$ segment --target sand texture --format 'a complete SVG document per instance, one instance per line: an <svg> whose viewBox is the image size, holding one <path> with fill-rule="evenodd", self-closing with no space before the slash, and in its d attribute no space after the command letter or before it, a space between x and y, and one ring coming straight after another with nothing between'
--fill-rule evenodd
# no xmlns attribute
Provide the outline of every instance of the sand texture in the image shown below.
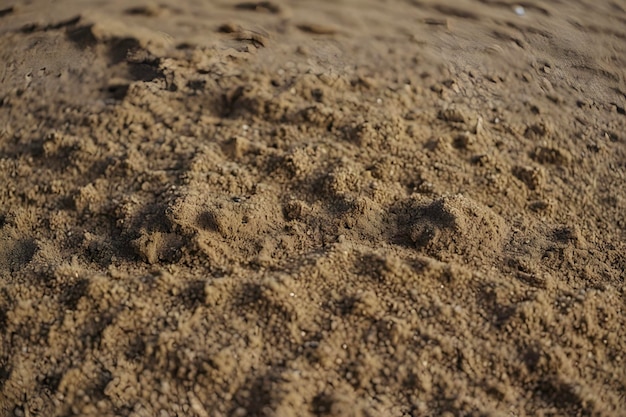
<svg viewBox="0 0 626 417"><path fill-rule="evenodd" d="M0 2L0 416L264 417L351 416L625 416L626 408L626 4L620 0L524 1L495 0L173 1L4 0Z"/></svg>

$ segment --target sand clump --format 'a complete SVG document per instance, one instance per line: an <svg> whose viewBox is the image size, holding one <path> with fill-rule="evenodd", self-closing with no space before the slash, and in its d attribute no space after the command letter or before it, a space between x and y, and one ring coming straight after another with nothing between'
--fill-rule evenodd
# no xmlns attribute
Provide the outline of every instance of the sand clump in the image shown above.
<svg viewBox="0 0 626 417"><path fill-rule="evenodd" d="M292 2L175 3L108 2L99 6L64 0L57 4L17 2L0 10L0 169L0 416L226 416L621 415L626 407L624 313L626 151L624 9L616 3L525 5L523 16L503 2L472 1L358 2L296 4Z"/></svg>

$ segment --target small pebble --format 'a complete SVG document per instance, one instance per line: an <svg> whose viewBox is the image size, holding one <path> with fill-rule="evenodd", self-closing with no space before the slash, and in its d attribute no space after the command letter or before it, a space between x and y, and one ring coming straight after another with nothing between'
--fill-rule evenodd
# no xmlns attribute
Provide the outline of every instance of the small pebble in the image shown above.
<svg viewBox="0 0 626 417"><path fill-rule="evenodd" d="M519 16L524 16L525 14L525 8L519 5L517 6L515 6L514 9L515 13Z"/></svg>

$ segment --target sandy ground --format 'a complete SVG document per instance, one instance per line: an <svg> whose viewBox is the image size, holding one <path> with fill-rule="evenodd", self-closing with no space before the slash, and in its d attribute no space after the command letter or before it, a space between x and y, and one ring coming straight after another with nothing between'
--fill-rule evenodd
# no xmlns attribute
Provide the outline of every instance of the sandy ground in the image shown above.
<svg viewBox="0 0 626 417"><path fill-rule="evenodd" d="M0 6L0 416L625 416L626 403L626 5L620 1L399 0L279 1L256 2L168 0L159 1L1 1Z"/></svg>

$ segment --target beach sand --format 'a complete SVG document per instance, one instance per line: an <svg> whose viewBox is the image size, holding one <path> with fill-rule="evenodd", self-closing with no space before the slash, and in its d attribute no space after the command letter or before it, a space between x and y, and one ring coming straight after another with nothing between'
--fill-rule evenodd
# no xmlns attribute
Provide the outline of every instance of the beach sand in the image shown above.
<svg viewBox="0 0 626 417"><path fill-rule="evenodd" d="M290 1L4 1L0 9L0 416L276 416L624 416L626 405L626 8L621 1L396 0Z"/></svg>

